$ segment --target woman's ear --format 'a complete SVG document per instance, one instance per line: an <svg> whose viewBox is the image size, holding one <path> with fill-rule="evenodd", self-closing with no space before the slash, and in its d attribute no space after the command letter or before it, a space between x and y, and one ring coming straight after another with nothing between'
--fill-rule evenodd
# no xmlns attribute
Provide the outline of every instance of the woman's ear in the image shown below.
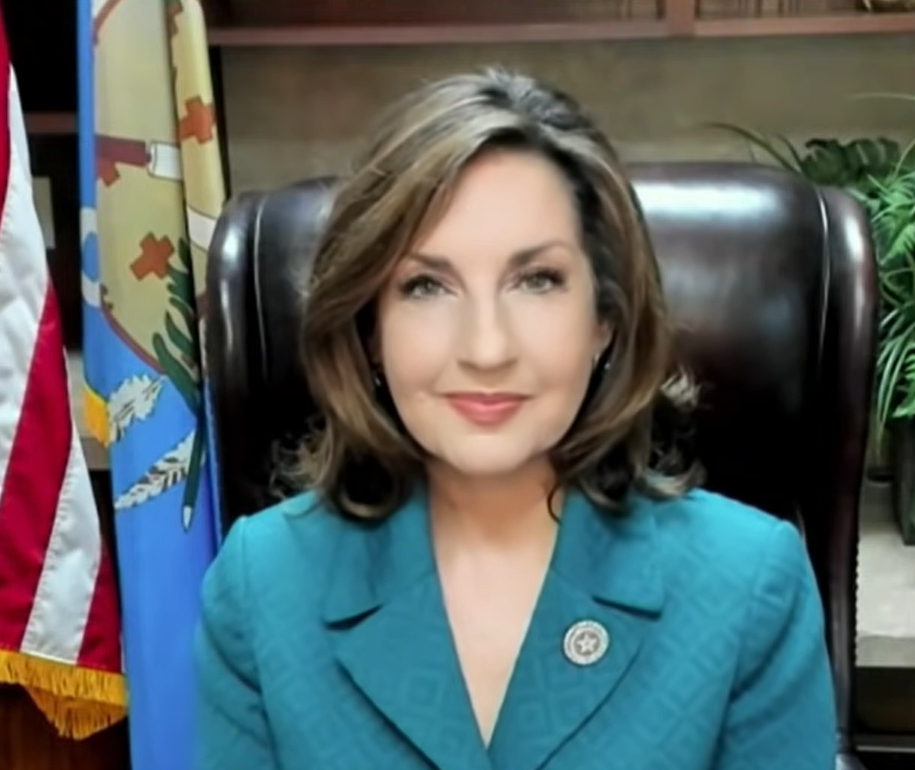
<svg viewBox="0 0 915 770"><path fill-rule="evenodd" d="M381 368L382 360L382 353L381 348L380 335L376 329L368 338L366 346L366 354L370 368L376 370Z"/></svg>
<svg viewBox="0 0 915 770"><path fill-rule="evenodd" d="M600 322L598 326L595 342L595 346L594 355L595 359L599 359L605 355L613 343L615 333L615 329L608 322Z"/></svg>

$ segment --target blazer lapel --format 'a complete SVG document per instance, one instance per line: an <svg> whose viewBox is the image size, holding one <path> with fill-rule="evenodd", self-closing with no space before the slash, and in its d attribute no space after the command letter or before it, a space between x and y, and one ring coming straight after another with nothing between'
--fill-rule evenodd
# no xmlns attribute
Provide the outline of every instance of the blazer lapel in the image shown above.
<svg viewBox="0 0 915 770"><path fill-rule="evenodd" d="M490 760L477 729L456 654L435 569L424 499L419 495L383 522L348 526L343 536L336 569L327 596L324 615L334 637L337 657L363 695L431 762L442 770L491 770Z"/></svg>
<svg viewBox="0 0 915 770"><path fill-rule="evenodd" d="M582 495L571 493L565 502L554 556L516 666L489 750L493 766L502 770L535 770L543 765L613 693L629 669L662 607L664 594L660 571L655 563L653 518L640 511L638 499L633 496L628 516L615 518L596 511ZM606 647L599 637L590 637L591 644L566 652L563 643L569 630L582 621L591 621L607 633ZM593 662L582 655L591 649L601 651Z"/></svg>

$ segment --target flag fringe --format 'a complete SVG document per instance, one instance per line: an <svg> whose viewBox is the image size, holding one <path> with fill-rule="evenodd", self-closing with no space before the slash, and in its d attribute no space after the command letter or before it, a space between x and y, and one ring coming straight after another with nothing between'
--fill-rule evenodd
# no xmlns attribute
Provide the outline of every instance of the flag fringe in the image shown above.
<svg viewBox="0 0 915 770"><path fill-rule="evenodd" d="M0 682L23 686L35 704L62 737L80 739L88 737L122 720L127 714L125 681L121 674L77 667L6 650L0 650Z"/></svg>

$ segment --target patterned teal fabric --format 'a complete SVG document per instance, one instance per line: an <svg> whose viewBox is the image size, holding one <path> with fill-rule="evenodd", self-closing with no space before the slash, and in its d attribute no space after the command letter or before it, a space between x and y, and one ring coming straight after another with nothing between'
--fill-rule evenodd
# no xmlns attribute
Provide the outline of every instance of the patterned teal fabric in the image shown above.
<svg viewBox="0 0 915 770"><path fill-rule="evenodd" d="M423 495L419 494L386 522L366 525L345 521L324 511L310 495L300 496L235 524L205 579L203 619L196 640L198 698L196 770L748 770L832 770L836 751L834 701L819 598L801 540L792 526L720 496L697 490L675 501L657 502L633 496L625 519L600 514L580 495L567 496L553 559L489 746L479 737L455 655L433 559ZM562 652L565 632L580 619L598 622L609 634L607 653L589 665L576 665Z"/></svg>

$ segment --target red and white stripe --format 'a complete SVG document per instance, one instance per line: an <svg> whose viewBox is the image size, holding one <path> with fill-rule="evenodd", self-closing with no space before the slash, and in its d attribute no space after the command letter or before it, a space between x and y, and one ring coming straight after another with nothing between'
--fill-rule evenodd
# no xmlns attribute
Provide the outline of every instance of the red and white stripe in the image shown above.
<svg viewBox="0 0 915 770"><path fill-rule="evenodd" d="M99 519L89 475L71 410L61 325L55 295L50 281L43 238L33 199L27 142L18 92L5 37L0 29L0 279L0 653L22 654L38 660L115 673L121 672L119 613L111 564L102 543Z"/></svg>

